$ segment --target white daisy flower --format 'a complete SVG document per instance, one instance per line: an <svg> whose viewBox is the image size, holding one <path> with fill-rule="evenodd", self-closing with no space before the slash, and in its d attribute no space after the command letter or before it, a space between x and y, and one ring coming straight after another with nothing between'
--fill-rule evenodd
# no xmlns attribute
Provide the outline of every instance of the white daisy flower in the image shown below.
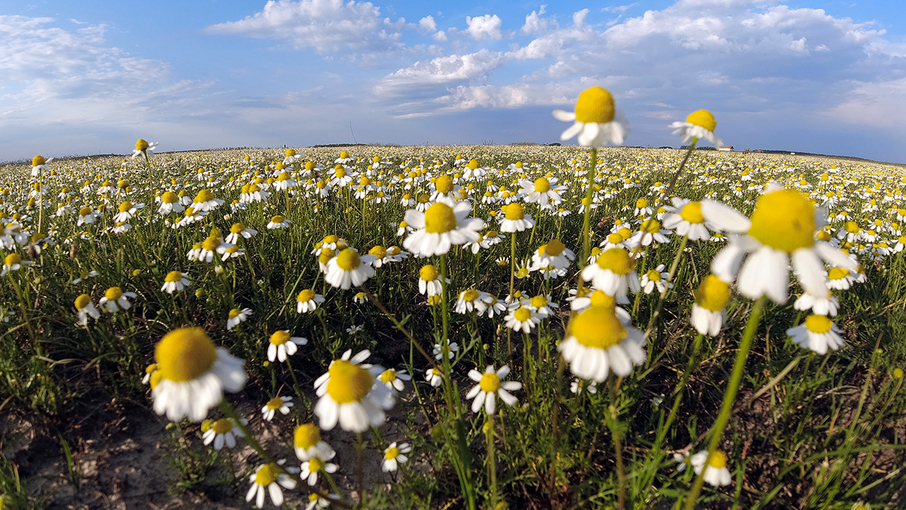
<svg viewBox="0 0 906 510"><path fill-rule="evenodd" d="M433 348L433 354L434 358L438 361L442 361L445 355L448 359L453 359L458 351L459 347L457 342L453 342L443 345L439 344L435 344Z"/></svg>
<svg viewBox="0 0 906 510"><path fill-rule="evenodd" d="M474 413L478 413L483 405L488 416L495 414L496 406L495 394L501 398L506 404L512 406L518 401L510 392L522 389L522 383L517 381L501 381L510 373L510 368L505 365L495 372L494 367L489 365L483 374L474 369L469 372L468 377L478 383L466 394L466 399L473 399L471 408Z"/></svg>
<svg viewBox="0 0 906 510"><path fill-rule="evenodd" d="M665 207L671 213L664 216L663 225L665 229L674 229L679 236L689 236L689 240L708 240L711 235L709 229L722 232L741 233L746 231L751 227L749 219L730 206L712 200L692 201L673 196L672 201L672 207Z"/></svg>
<svg viewBox="0 0 906 510"><path fill-rule="evenodd" d="M582 92L578 97L575 112L568 112L561 110L553 110L553 116L558 120L569 122L574 121L574 124L561 134L561 140L567 140L578 134L578 143L583 146L599 147L622 144L629 129L626 121L616 112L612 95L606 90L601 87L592 87Z"/></svg>
<svg viewBox="0 0 906 510"><path fill-rule="evenodd" d="M837 316L839 305L839 300L829 292L822 296L815 296L805 291L794 303L794 309L802 311L807 310L811 310L813 314L822 315Z"/></svg>
<svg viewBox="0 0 906 510"><path fill-rule="evenodd" d="M411 381L411 376L407 374L405 369L398 371L394 369L390 368L381 373L377 378L389 388L398 391L396 392L403 391L404 387L403 381Z"/></svg>
<svg viewBox="0 0 906 510"><path fill-rule="evenodd" d="M644 364L647 358L643 347L645 343L644 333L635 328L622 322L612 306L592 306L575 316L569 331L569 336L556 347L568 363L573 374L583 379L593 380L599 383L604 381L612 370L616 376L625 377L631 373L633 366Z"/></svg>
<svg viewBox="0 0 906 510"><path fill-rule="evenodd" d="M245 437L242 431L231 418L223 418L212 422L203 435L203 444L208 445L213 444L215 450L219 451L225 446L231 449L236 448L236 437ZM247 420L243 420L243 425L247 424Z"/></svg>
<svg viewBox="0 0 906 510"><path fill-rule="evenodd" d="M829 348L833 350L837 350L844 345L844 340L839 336L840 330L829 318L824 315L813 314L806 318L802 324L787 330L787 334L793 342L811 350L818 354L826 354Z"/></svg>
<svg viewBox="0 0 906 510"><path fill-rule="evenodd" d="M181 291L192 283L190 282L186 274L179 271L171 271L166 275L164 284L161 290L170 294Z"/></svg>
<svg viewBox="0 0 906 510"><path fill-rule="evenodd" d="M385 411L393 407L395 401L393 392L378 380L378 376L384 371L383 367L360 363L370 356L369 350L363 350L350 359L351 350L347 350L340 359L333 361L327 373L318 378L315 382L316 393L320 398L314 409L314 413L319 417L321 429L330 430L338 423L342 429L353 432L363 432L371 426L381 425L385 420Z"/></svg>
<svg viewBox="0 0 906 510"><path fill-rule="evenodd" d="M440 387L443 383L443 375L438 369L434 368L430 368L426 370L426 381L433 387Z"/></svg>
<svg viewBox="0 0 906 510"><path fill-rule="evenodd" d="M407 210L404 221L416 229L402 242L405 248L419 257L426 257L432 255L439 255L447 253L452 245L461 245L479 238L478 231L483 228L484 223L482 219L468 217L472 207L471 203L467 201L457 201L444 197L441 197L423 213L413 209Z"/></svg>
<svg viewBox="0 0 906 510"><path fill-rule="evenodd" d="M297 296L297 313L307 313L316 310L318 305L324 302L325 298L321 295L316 293L310 289L303 289Z"/></svg>
<svg viewBox="0 0 906 510"><path fill-rule="evenodd" d="M238 309L233 308L228 315L227 330L230 330L234 327L240 323L245 321L251 316L253 312L250 308Z"/></svg>
<svg viewBox="0 0 906 510"><path fill-rule="evenodd" d="M290 412L290 408L294 406L291 396L285 396L283 397L276 397L268 401L262 408L262 414L265 421L272 421L272 420L278 411L283 415L286 415Z"/></svg>
<svg viewBox="0 0 906 510"><path fill-rule="evenodd" d="M111 313L117 313L120 309L127 310L132 307L128 298L135 298L136 294L132 292L123 292L120 287L109 287L105 293L105 296L100 299L98 304L108 312Z"/></svg>
<svg viewBox="0 0 906 510"><path fill-rule="evenodd" d="M292 337L288 330L278 330L271 335L269 339L268 353L268 359L271 363L278 359L281 362L286 361L288 356L294 355L299 346L307 345L308 339L301 337Z"/></svg>
<svg viewBox="0 0 906 510"><path fill-rule="evenodd" d="M333 463L327 462L333 458L333 454L330 457L324 458L316 456L302 463L301 466L300 478L305 481L310 486L316 485L319 473L324 472L331 474L335 473L338 469L338 465Z"/></svg>
<svg viewBox="0 0 906 510"><path fill-rule="evenodd" d="M635 269L636 263L625 249L619 248L611 248L600 254L595 261L584 268L580 274L585 281L591 281L594 287L617 299L617 302L628 302L627 290L637 293L640 289L640 281Z"/></svg>
<svg viewBox="0 0 906 510"><path fill-rule="evenodd" d="M711 113L706 110L698 110L688 115L685 122L674 122L669 126L674 129L673 135L681 135L681 143L686 144L690 143L694 139L702 139L706 140L716 147L723 145L723 143L713 132L716 126L716 121Z"/></svg>
<svg viewBox="0 0 906 510"><path fill-rule="evenodd" d="M669 276L669 272L664 271L665 267L665 264L660 264L655 269L647 271L641 278L640 282L641 290L646 294L650 294L657 288L658 293L662 293L667 288L673 288L673 284L666 281Z"/></svg>
<svg viewBox="0 0 906 510"><path fill-rule="evenodd" d="M294 450L297 457L300 461L307 461L313 458L318 457L326 459L332 459L336 452L324 441L321 439L319 427L312 423L296 426L294 433Z"/></svg>
<svg viewBox="0 0 906 510"><path fill-rule="evenodd" d="M275 506L283 506L284 498L281 487L288 489L292 489L296 487L296 481L287 474L282 472L278 464L284 464L282 460L275 464L265 464L258 467L255 474L251 475L250 480L252 484L246 496L246 501L249 502L255 499L255 503L258 508L263 508L265 500L265 493L269 494L272 502Z"/></svg>
<svg viewBox="0 0 906 510"><path fill-rule="evenodd" d="M507 327L517 332L522 332L528 334L541 320L537 315L532 307L521 306L512 310L506 315L505 319Z"/></svg>
<svg viewBox="0 0 906 510"><path fill-rule="evenodd" d="M500 220L500 231L509 233L516 232L520 232L534 227L535 223L531 215L526 213L523 205L515 202L502 207L503 216ZM499 214L497 218L501 218Z"/></svg>
<svg viewBox="0 0 906 510"><path fill-rule="evenodd" d="M419 272L419 293L429 297L442 294L443 286L438 269L433 265L423 265ZM449 284L451 280L447 279L447 283Z"/></svg>
<svg viewBox="0 0 906 510"><path fill-rule="evenodd" d="M708 275L703 279L695 293L695 300L691 314L690 322L697 332L704 335L717 336L723 324L726 320L726 313L725 308L730 296L729 285L713 275Z"/></svg>
<svg viewBox="0 0 906 510"><path fill-rule="evenodd" d="M100 318L100 313L94 305L90 297L86 294L81 294L76 299L74 304L77 310L80 324L84 326L87 325L89 316L96 320Z"/></svg>
<svg viewBox="0 0 906 510"><path fill-rule="evenodd" d="M374 269L372 265L376 258L372 255L368 255L360 256L353 248L345 248L338 255L330 259L327 265L326 281L333 286L345 290L349 289L353 285L358 286L362 285L368 279L374 275Z"/></svg>
<svg viewBox="0 0 906 510"><path fill-rule="evenodd" d="M384 451L384 459L382 463L382 472L396 472L399 464L406 463L408 460L407 454L411 452L411 445L408 443L402 443L392 442Z"/></svg>
<svg viewBox="0 0 906 510"><path fill-rule="evenodd" d="M701 474L703 467L705 471L703 480L713 486L725 486L730 484L732 480L730 470L726 467L727 461L727 455L721 451L715 451L706 468L705 464L708 458L708 452L705 450L692 455L689 460L694 469L696 475Z"/></svg>

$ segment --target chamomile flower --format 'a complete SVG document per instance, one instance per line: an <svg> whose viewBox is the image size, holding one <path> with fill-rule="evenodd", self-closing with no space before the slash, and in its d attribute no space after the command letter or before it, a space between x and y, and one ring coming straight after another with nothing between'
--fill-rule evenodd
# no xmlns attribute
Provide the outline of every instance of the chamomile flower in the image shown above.
<svg viewBox="0 0 906 510"><path fill-rule="evenodd" d="M527 229L533 228L535 223L531 215L526 213L524 205L514 202L502 207L503 217L500 221L500 231L510 233L523 231Z"/></svg>
<svg viewBox="0 0 906 510"><path fill-rule="evenodd" d="M717 335L726 319L726 313L725 308L730 296L729 285L714 275L708 275L702 281L694 294L695 300L692 309L690 323L700 334L712 336Z"/></svg>
<svg viewBox="0 0 906 510"><path fill-rule="evenodd" d="M338 255L330 259L327 265L326 281L333 286L345 290L349 289L353 285L358 286L362 285L368 279L374 275L374 269L372 265L376 258L374 255L368 255L360 256L353 248L345 248Z"/></svg>
<svg viewBox="0 0 906 510"><path fill-rule="evenodd" d="M426 370L425 378L427 382L433 387L440 387L443 383L443 374L438 369L434 368L430 368Z"/></svg>
<svg viewBox="0 0 906 510"><path fill-rule="evenodd" d="M231 309L228 315L227 330L230 330L242 322L244 322L251 316L253 312L251 308L247 308L241 309L235 308Z"/></svg>
<svg viewBox="0 0 906 510"><path fill-rule="evenodd" d="M4 276L9 273L20 270L23 265L31 265L35 263L31 261L24 261L18 253L9 253L4 259L3 267L0 271L0 277Z"/></svg>
<svg viewBox="0 0 906 510"><path fill-rule="evenodd" d="M476 313L480 314L484 311L486 304L482 298L484 293L475 289L467 289L459 294L453 310L457 313L464 314L475 311Z"/></svg>
<svg viewBox="0 0 906 510"><path fill-rule="evenodd" d="M327 462L333 458L333 454L329 457L325 458L318 456L313 457L308 460L303 462L301 466L300 478L305 481L310 486L316 485L319 473L324 472L331 474L335 473L338 469L338 465L333 463Z"/></svg>
<svg viewBox="0 0 906 510"><path fill-rule="evenodd" d="M276 397L268 401L262 408L262 414L265 421L272 421L277 412L281 413L283 415L289 414L290 408L294 406L291 396L286 396L282 397Z"/></svg>
<svg viewBox="0 0 906 510"><path fill-rule="evenodd" d="M143 156L147 159L148 157L152 156L157 147L157 142L148 142L143 139L137 139L134 150L132 156L133 159L138 156Z"/></svg>
<svg viewBox="0 0 906 510"><path fill-rule="evenodd" d="M567 140L578 134L578 143L583 146L599 147L622 144L628 131L628 124L616 112L612 95L606 90L601 87L593 87L584 91L579 95L574 113L561 110L553 110L553 116L558 120L575 123L561 134L561 140Z"/></svg>
<svg viewBox="0 0 906 510"><path fill-rule="evenodd" d="M672 197L672 207L665 208L671 213L664 216L663 226L668 229L674 229L678 235L684 236L688 235L690 240L708 240L711 236L709 229L717 231L725 231L733 233L742 233L750 228L749 219L731 207L722 203L710 200L703 200L698 202Z"/></svg>
<svg viewBox="0 0 906 510"><path fill-rule="evenodd" d="M575 258L575 253L566 247L563 243L555 238L546 244L541 246L533 254L530 269L536 271L544 267L552 267L556 269L566 269Z"/></svg>
<svg viewBox="0 0 906 510"><path fill-rule="evenodd" d="M659 264L655 269L647 271L644 275L642 275L640 283L642 291L646 294L651 294L656 288L659 293L663 293L665 289L674 287L672 283L667 282L667 278L669 278L669 272L664 271L665 267L665 264Z"/></svg>
<svg viewBox="0 0 906 510"><path fill-rule="evenodd" d="M510 311L510 313L505 316L506 326L515 331L527 334L542 320L537 315L532 307L528 306L520 306Z"/></svg>
<svg viewBox="0 0 906 510"><path fill-rule="evenodd" d="M113 220L118 223L124 223L134 217L138 209L143 208L145 204L134 204L131 202L127 201L122 203L118 207L118 213L113 216Z"/></svg>
<svg viewBox="0 0 906 510"><path fill-rule="evenodd" d="M250 238L258 233L256 230L249 228L242 223L234 223L230 229L230 234L225 239L226 242L236 244L240 236L246 239Z"/></svg>
<svg viewBox="0 0 906 510"><path fill-rule="evenodd" d="M87 326L89 316L96 320L100 318L100 313L94 305L90 297L86 294L81 294L76 299L74 303L78 314L80 325Z"/></svg>
<svg viewBox="0 0 906 510"><path fill-rule="evenodd" d="M288 219L281 215L274 215L271 219L267 226L268 229L284 229L288 228L290 223Z"/></svg>
<svg viewBox="0 0 906 510"><path fill-rule="evenodd" d="M321 429L332 430L338 423L342 429L353 432L363 432L371 426L381 425L386 419L385 411L393 407L395 403L393 392L376 378L384 371L383 367L361 363L370 356L369 350L363 350L350 359L351 350L347 350L340 359L333 361L327 372L315 381L316 394L320 397L314 408L314 413L319 417Z"/></svg>
<svg viewBox="0 0 906 510"><path fill-rule="evenodd" d="M311 423L300 425L295 428L293 444L295 453L298 459L302 461L307 461L313 458L318 457L326 459L331 459L335 454L334 450L324 441L321 439L320 428L316 425Z"/></svg>
<svg viewBox="0 0 906 510"><path fill-rule="evenodd" d="M131 307L131 303L128 298L135 298L136 294L132 292L123 292L120 287L111 287L106 290L104 297L100 299L98 304L108 312L113 314L121 310L119 309L127 310Z"/></svg>
<svg viewBox="0 0 906 510"><path fill-rule="evenodd" d="M442 361L445 355L449 359L453 359L458 351L459 347L457 342L452 342L444 344L435 344L433 348L433 355L436 360Z"/></svg>
<svg viewBox="0 0 906 510"><path fill-rule="evenodd" d="M275 506L282 506L284 501L284 496L281 487L287 489L292 489L296 487L296 481L287 474L282 472L278 464L282 464L285 461L281 461L276 464L272 463L259 466L254 474L250 476L251 487L246 496L246 501L249 502L255 499L255 503L258 508L263 508L265 500L265 493L269 494L272 502Z"/></svg>
<svg viewBox="0 0 906 510"><path fill-rule="evenodd" d="M687 144L694 139L705 139L717 148L724 143L713 133L716 126L716 121L711 113L706 110L698 110L688 115L685 122L674 122L669 126L674 129L673 135L681 135L681 143Z"/></svg>
<svg viewBox="0 0 906 510"><path fill-rule="evenodd" d="M622 322L612 306L594 305L575 316L566 339L556 347L569 364L571 372L580 378L593 380L599 383L604 381L612 370L617 376L625 377L630 374L634 365L642 365L647 358L643 348L645 341L644 333L635 328Z"/></svg>
<svg viewBox="0 0 906 510"><path fill-rule="evenodd" d="M725 486L731 484L731 475L727 465L727 455L721 451L715 451L708 462L708 452L705 450L692 455L689 460L696 474L701 474L703 468L705 472L703 476L704 481L713 486ZM706 461L709 463L705 466Z"/></svg>
<svg viewBox="0 0 906 510"><path fill-rule="evenodd" d="M225 446L231 449L236 448L236 437L244 437L244 433L242 432L241 428L237 426L236 422L230 418L222 418L211 423L209 428L203 433L203 444L208 445L212 444L215 450L219 451ZM247 424L247 420L243 420L243 425Z"/></svg>
<svg viewBox="0 0 906 510"><path fill-rule="evenodd" d="M839 300L829 292L826 293L822 296L815 296L805 291L794 303L794 309L803 311L810 310L815 314L821 315L837 316L839 305Z"/></svg>
<svg viewBox="0 0 906 510"><path fill-rule="evenodd" d="M181 291L192 283L190 282L186 274L179 271L171 271L166 275L164 284L160 290L172 294L175 292Z"/></svg>
<svg viewBox="0 0 906 510"><path fill-rule="evenodd" d="M158 209L158 213L163 216L166 216L172 213L182 213L186 208L179 202L179 198L177 194L171 191L166 191L160 195L159 200L161 204Z"/></svg>
<svg viewBox="0 0 906 510"><path fill-rule="evenodd" d="M299 346L307 345L308 341L305 337L292 337L288 330L278 330L271 335L269 339L268 353L268 359L271 363L278 359L281 362L286 361L288 356L294 355Z"/></svg>
<svg viewBox="0 0 906 510"><path fill-rule="evenodd" d="M640 283L635 269L636 263L625 249L619 248L611 248L600 254L595 261L584 268L580 274L585 281L591 281L594 287L616 298L618 302L628 302L627 289L635 293L640 290Z"/></svg>
<svg viewBox="0 0 906 510"><path fill-rule="evenodd" d="M195 421L203 420L209 409L220 403L224 390L234 392L241 390L248 378L243 366L243 361L230 355L225 348L216 348L206 333L201 328L179 328L168 333L155 347L155 359L161 379L151 392L154 402L153 408L158 415L165 414L169 420L176 421L186 418Z"/></svg>
<svg viewBox="0 0 906 510"><path fill-rule="evenodd" d="M581 392L586 391L590 394L594 394L597 393L597 384L595 381L591 381L578 378L574 378L570 384L570 392L577 395L583 393Z"/></svg>
<svg viewBox="0 0 906 510"><path fill-rule="evenodd" d="M403 381L411 381L411 376L407 374L405 369L397 371L397 370L390 368L381 373L377 378L389 388L398 391L396 392L403 391L404 387Z"/></svg>
<svg viewBox="0 0 906 510"><path fill-rule="evenodd" d="M495 415L496 405L495 395L500 397L506 404L512 406L518 401L510 392L522 389L522 383L517 381L502 381L510 373L510 369L506 364L495 372L494 367L489 365L483 374L473 369L468 373L468 377L478 383L466 395L466 399L472 399L471 409L476 414L483 406L488 415Z"/></svg>
<svg viewBox="0 0 906 510"><path fill-rule="evenodd" d="M787 330L787 334L793 342L811 350L818 354L826 354L829 348L833 350L837 350L844 345L844 340L839 336L840 330L827 316L823 315L814 314L807 317L803 323Z"/></svg>
<svg viewBox="0 0 906 510"><path fill-rule="evenodd" d="M430 297L436 295L440 295L443 289L443 286L438 269L433 265L423 265L419 272L419 293ZM449 278L446 283L450 283Z"/></svg>
<svg viewBox="0 0 906 510"><path fill-rule="evenodd" d="M305 289L298 293L296 300L297 302L297 313L301 314L311 312L317 309L318 305L324 302L325 298L321 295L316 293L310 289Z"/></svg>
<svg viewBox="0 0 906 510"><path fill-rule="evenodd" d="M408 460L407 454L411 453L411 445L408 443L402 443L392 442L384 451L384 459L382 463L382 472L393 472L397 471L399 464L406 463Z"/></svg>
<svg viewBox="0 0 906 510"><path fill-rule="evenodd" d="M471 203L467 201L458 201L445 197L439 197L424 213L411 209L407 211L404 219L406 223L416 229L402 242L405 248L419 257L444 254L448 252L451 246L464 244L478 239L478 231L483 228L484 223L481 219L468 217L472 207Z"/></svg>
<svg viewBox="0 0 906 510"><path fill-rule="evenodd" d="M534 181L524 180L520 181L521 188L520 192L525 196L525 203L536 203L541 206L545 206L550 202L559 202L562 200L560 193L565 190L565 186L556 186L558 179L554 178L540 177Z"/></svg>

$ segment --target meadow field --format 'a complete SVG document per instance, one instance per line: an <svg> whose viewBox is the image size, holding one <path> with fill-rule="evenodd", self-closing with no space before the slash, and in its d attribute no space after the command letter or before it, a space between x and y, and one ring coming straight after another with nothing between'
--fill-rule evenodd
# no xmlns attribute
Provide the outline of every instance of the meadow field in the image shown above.
<svg viewBox="0 0 906 510"><path fill-rule="evenodd" d="M902 386L906 359L906 170L901 166L828 158L691 150L523 145L253 149L154 154L155 145L139 140L134 156L66 159L0 166L3 265L0 290L0 406L2 411L1 508L419 508L423 509L758 508L854 509L906 507L906 394Z"/></svg>

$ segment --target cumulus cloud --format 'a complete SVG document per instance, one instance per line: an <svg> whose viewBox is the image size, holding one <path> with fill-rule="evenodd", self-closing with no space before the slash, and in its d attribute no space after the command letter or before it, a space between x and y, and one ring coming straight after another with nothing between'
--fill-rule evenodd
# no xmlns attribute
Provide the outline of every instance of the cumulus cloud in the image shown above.
<svg viewBox="0 0 906 510"><path fill-rule="evenodd" d="M547 32L552 26L556 26L556 21L549 18L542 18L546 11L546 6L542 5L538 11L532 11L525 19L525 23L520 30L520 34L524 35L539 34Z"/></svg>
<svg viewBox="0 0 906 510"><path fill-rule="evenodd" d="M431 33L436 31L437 27L436 23L433 16L429 15L420 19L419 24L419 33Z"/></svg>
<svg viewBox="0 0 906 510"><path fill-rule="evenodd" d="M452 55L433 59L429 61L419 61L411 66L397 71L381 79L375 87L375 93L381 96L411 96L416 90L434 89L431 86L486 79L490 72L501 65L505 59L502 53L483 49L478 52L464 55Z"/></svg>
<svg viewBox="0 0 906 510"><path fill-rule="evenodd" d="M258 38L283 40L288 42L298 49L310 48L323 55L344 51L359 51L380 52L402 47L400 25L380 17L380 8L369 2L334 0L269 0L261 11L240 20L212 25L205 29L211 34L242 35Z"/></svg>
<svg viewBox="0 0 906 510"><path fill-rule="evenodd" d="M475 40L489 39L498 40L502 38L501 28L502 20L496 15L490 15L486 14L482 16L473 17L467 16L466 20L468 27L465 32L472 36Z"/></svg>

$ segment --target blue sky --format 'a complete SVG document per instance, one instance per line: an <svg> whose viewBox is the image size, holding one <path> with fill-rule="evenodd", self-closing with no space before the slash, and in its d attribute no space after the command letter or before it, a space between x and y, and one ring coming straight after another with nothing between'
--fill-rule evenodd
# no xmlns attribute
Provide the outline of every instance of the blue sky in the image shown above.
<svg viewBox="0 0 906 510"><path fill-rule="evenodd" d="M679 145L667 125L700 108L710 109L718 120L717 135L737 148L760 148L859 156L883 161L906 162L906 14L896 0L843 2L724 0L688 0L627 3L565 1L547 4L516 1L451 2L302 0L265 2L204 0L134 3L117 1L0 0L0 161L50 156L129 152L138 137L158 142L160 150L250 146L294 146L353 142L415 144L555 142L566 125L551 117L552 108L572 109L579 92L596 84L609 89L632 128L626 145Z"/></svg>

